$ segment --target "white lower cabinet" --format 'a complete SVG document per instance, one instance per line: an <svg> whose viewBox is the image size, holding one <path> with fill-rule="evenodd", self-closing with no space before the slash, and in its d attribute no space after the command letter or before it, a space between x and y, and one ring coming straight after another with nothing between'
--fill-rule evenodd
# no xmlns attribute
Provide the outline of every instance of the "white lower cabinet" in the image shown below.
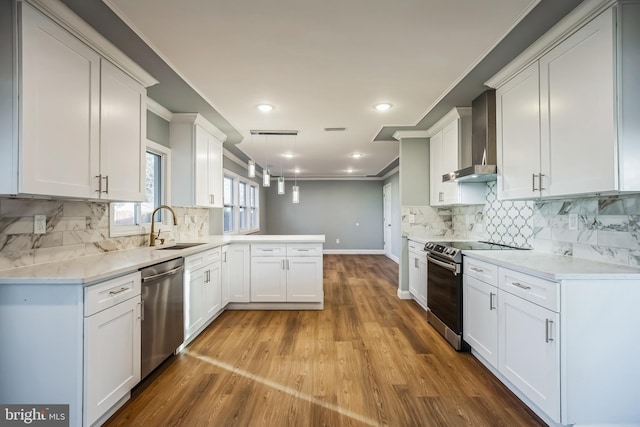
<svg viewBox="0 0 640 427"><path fill-rule="evenodd" d="M89 286L67 283L26 284L21 282L0 285L0 401L4 404L69 404L68 426L74 427L100 424L127 399L130 391L140 380L141 321L140 316L141 281L139 271Z"/></svg>
<svg viewBox="0 0 640 427"><path fill-rule="evenodd" d="M221 311L222 307L221 268L221 248L216 248L189 256L185 258L184 288L185 314L185 342L191 341L209 322L213 317Z"/></svg>
<svg viewBox="0 0 640 427"><path fill-rule="evenodd" d="M463 330L464 340L488 362L492 367L497 367L498 363L498 288L475 278L464 275L463 278L464 283L463 294Z"/></svg>
<svg viewBox="0 0 640 427"><path fill-rule="evenodd" d="M252 244L251 249L251 302L323 302L323 275L322 244Z"/></svg>
<svg viewBox="0 0 640 427"><path fill-rule="evenodd" d="M552 425L640 425L636 385L640 382L640 370L630 369L640 357L640 313L637 309L637 302L640 297L640 280L637 275L568 273L569 278L550 280L519 271L519 267L531 271L529 259L524 252L521 262L509 268L468 256L464 256L463 323L464 340L471 346L473 353L546 422ZM570 258L549 254L547 258L537 260L538 264L568 271L573 262ZM581 265L576 271L599 271L588 261L577 260Z"/></svg>
<svg viewBox="0 0 640 427"><path fill-rule="evenodd" d="M560 359L559 314L507 292L499 290L499 349L498 368L501 373L554 421L560 422Z"/></svg>
<svg viewBox="0 0 640 427"><path fill-rule="evenodd" d="M248 244L233 244L222 247L222 302L224 307L229 303L246 303L250 302L250 270L251 266L250 247Z"/></svg>
<svg viewBox="0 0 640 427"><path fill-rule="evenodd" d="M84 319L84 374L85 382L84 423L88 426L92 425L127 394L140 380L141 342L140 273L135 273L85 289L85 312L90 314ZM101 305L111 305L110 307L97 312ZM122 301L123 296L130 298Z"/></svg>
<svg viewBox="0 0 640 427"><path fill-rule="evenodd" d="M409 264L409 289L412 296L423 308L427 309L427 263L426 254L421 243L408 240Z"/></svg>

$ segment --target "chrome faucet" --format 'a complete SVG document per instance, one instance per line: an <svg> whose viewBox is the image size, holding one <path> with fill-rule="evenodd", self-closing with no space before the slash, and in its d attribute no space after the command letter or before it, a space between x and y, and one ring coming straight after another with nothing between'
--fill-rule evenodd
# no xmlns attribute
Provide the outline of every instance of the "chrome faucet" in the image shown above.
<svg viewBox="0 0 640 427"><path fill-rule="evenodd" d="M173 215L173 222L174 226L177 226L177 220L176 215L173 209L170 207L166 205L160 205L153 211L152 216L151 227L149 241L149 246L155 246L156 244L156 238L154 226L155 220L155 216L156 212L162 208L165 208L169 210Z"/></svg>

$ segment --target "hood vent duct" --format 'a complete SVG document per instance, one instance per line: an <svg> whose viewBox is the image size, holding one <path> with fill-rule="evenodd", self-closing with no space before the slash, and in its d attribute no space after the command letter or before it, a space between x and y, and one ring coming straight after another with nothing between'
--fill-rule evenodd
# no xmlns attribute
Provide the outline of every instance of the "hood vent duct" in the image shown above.
<svg viewBox="0 0 640 427"><path fill-rule="evenodd" d="M471 165L459 165L463 167L456 171L443 175L443 182L451 181L462 182L483 182L494 181L497 179L496 152L496 109L495 90L487 90L472 101L472 130L471 147L463 147L463 149L471 150Z"/></svg>

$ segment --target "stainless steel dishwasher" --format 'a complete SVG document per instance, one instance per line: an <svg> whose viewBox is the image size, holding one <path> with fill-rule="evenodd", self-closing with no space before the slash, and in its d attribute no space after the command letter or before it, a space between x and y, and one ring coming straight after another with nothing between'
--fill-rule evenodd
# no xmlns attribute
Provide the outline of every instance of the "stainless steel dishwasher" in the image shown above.
<svg viewBox="0 0 640 427"><path fill-rule="evenodd" d="M145 377L176 350L182 344L184 337L183 279L184 262L183 258L178 258L141 269L142 281L141 297L142 301L141 344L141 378Z"/></svg>

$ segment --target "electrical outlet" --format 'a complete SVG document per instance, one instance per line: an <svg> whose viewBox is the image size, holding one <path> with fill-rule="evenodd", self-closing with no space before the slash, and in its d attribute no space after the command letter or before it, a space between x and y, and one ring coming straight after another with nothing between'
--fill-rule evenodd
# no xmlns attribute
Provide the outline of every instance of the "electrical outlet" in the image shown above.
<svg viewBox="0 0 640 427"><path fill-rule="evenodd" d="M46 232L46 215L34 215L34 234L45 234Z"/></svg>
<svg viewBox="0 0 640 427"><path fill-rule="evenodd" d="M578 215L574 213L575 214L569 214L569 229L572 230L577 230L578 228Z"/></svg>
<svg viewBox="0 0 640 427"><path fill-rule="evenodd" d="M340 244L340 239L338 239L340 238L336 239L336 244Z"/></svg>

